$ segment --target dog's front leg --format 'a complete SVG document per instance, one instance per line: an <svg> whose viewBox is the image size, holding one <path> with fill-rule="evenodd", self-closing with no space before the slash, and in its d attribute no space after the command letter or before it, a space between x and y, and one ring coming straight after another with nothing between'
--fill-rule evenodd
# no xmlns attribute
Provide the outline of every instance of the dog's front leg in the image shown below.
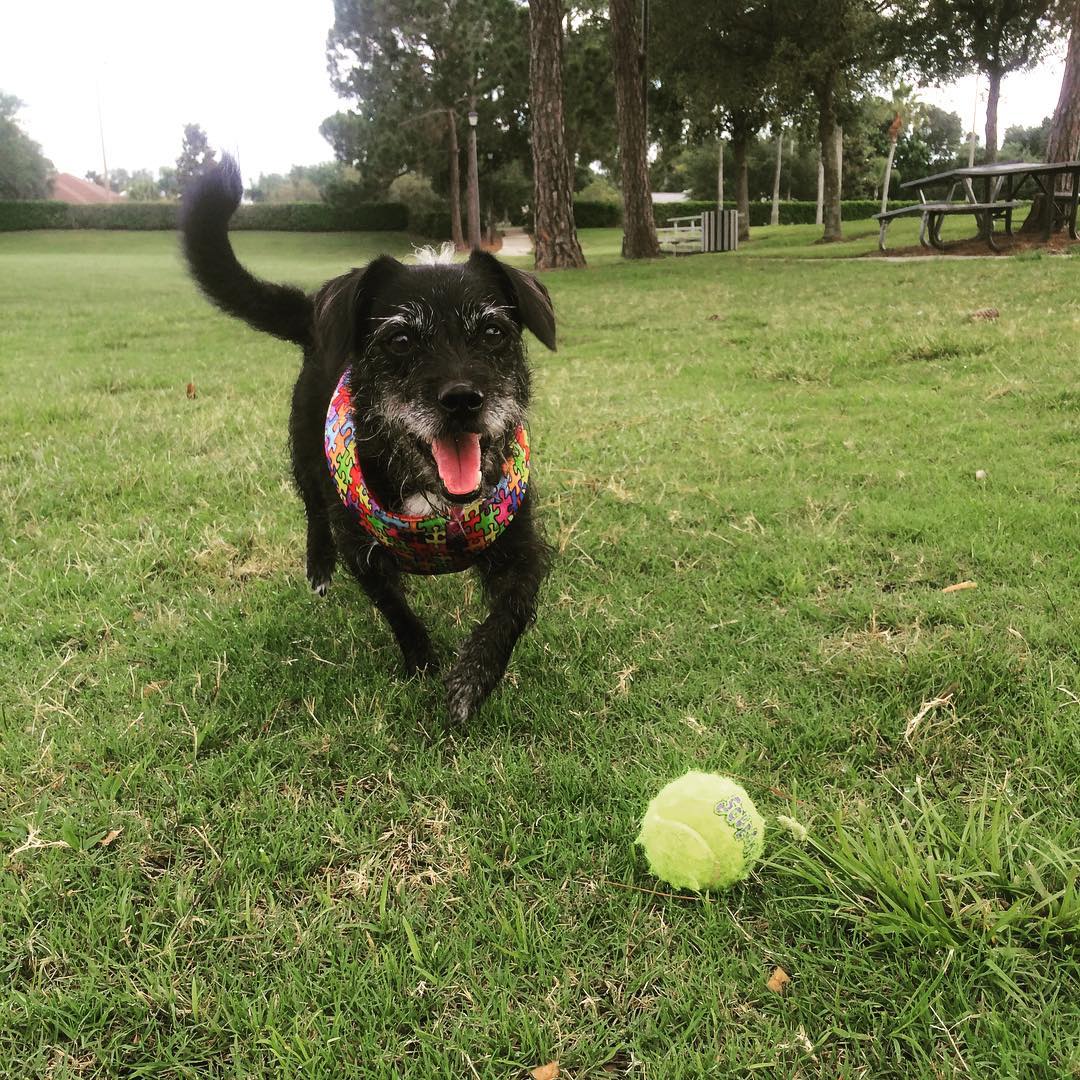
<svg viewBox="0 0 1080 1080"><path fill-rule="evenodd" d="M350 571L389 625L402 652L406 675L411 676L420 672L437 670L438 662L427 629L410 607L401 584L400 573L378 549L350 549L345 560Z"/></svg>
<svg viewBox="0 0 1080 1080"><path fill-rule="evenodd" d="M464 722L476 711L501 680L518 639L535 617L537 595L548 568L550 549L536 533L528 516L521 514L492 550L492 554L478 565L490 608L489 616L473 631L460 650L446 680L450 717L457 723Z"/></svg>

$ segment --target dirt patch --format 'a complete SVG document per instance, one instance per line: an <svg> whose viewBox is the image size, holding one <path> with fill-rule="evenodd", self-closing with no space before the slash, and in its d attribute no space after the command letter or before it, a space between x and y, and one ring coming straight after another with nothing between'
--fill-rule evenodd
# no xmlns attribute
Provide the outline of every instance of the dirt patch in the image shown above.
<svg viewBox="0 0 1080 1080"><path fill-rule="evenodd" d="M984 240L976 236L966 239L948 242L944 246L944 250L924 247L918 244L906 247L890 248L884 253L876 251L869 253L864 257L919 258L938 256L1012 256L1035 252L1059 255L1080 252L1080 241L1072 241L1065 230L1051 235L1050 240L1044 240L1041 233L1026 234L1016 231L1011 238L1000 232L995 232L995 240L1000 250L994 253Z"/></svg>

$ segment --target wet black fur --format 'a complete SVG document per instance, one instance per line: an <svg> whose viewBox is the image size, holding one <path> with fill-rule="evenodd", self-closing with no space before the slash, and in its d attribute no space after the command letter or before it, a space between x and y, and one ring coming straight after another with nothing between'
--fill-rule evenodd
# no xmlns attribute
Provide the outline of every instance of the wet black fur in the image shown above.
<svg viewBox="0 0 1080 1080"><path fill-rule="evenodd" d="M426 628L407 603L402 574L392 556L361 529L340 501L326 465L322 436L328 403L343 370L351 364L360 461L366 482L382 505L398 510L409 497L430 490L448 500L424 440L413 432L469 430L481 434L483 484L495 484L518 423L524 421L529 399L529 375L521 334L528 327L549 349L555 346L554 314L546 289L533 276L504 265L486 253L474 252L464 265L406 266L385 255L328 282L315 293L259 280L238 263L228 239L227 223L240 201L242 185L235 163L228 159L198 179L183 199L182 243L193 277L207 297L225 312L304 349L303 365L293 392L290 428L293 474L307 517L307 576L314 590L323 594L340 559L390 624L410 674L439 666ZM537 592L548 567L550 550L534 527L535 489L531 484L529 496L511 524L475 565L490 604L490 613L464 643L445 678L450 715L459 722L472 714L500 681L518 638L535 616ZM445 404L458 386L485 397L482 410L449 409Z"/></svg>

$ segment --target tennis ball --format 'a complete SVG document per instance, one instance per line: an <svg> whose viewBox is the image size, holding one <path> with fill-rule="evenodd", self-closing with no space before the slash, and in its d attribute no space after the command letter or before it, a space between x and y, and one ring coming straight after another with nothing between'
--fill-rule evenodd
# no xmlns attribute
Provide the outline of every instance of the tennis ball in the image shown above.
<svg viewBox="0 0 1080 1080"><path fill-rule="evenodd" d="M672 886L700 891L727 887L745 876L761 854L764 837L764 821L744 789L729 777L695 771L691 771L665 786L648 805L637 840L643 847L652 873Z"/></svg>

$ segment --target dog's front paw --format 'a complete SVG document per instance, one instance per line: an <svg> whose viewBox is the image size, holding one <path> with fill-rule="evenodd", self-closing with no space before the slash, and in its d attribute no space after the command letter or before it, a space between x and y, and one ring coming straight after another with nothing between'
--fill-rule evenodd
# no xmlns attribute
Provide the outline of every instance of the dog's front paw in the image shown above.
<svg viewBox="0 0 1080 1080"><path fill-rule="evenodd" d="M486 695L479 693L477 687L469 679L458 662L445 679L448 709L451 720L456 724L463 724L475 713Z"/></svg>
<svg viewBox="0 0 1080 1080"><path fill-rule="evenodd" d="M321 597L326 595L335 567L335 560L332 553L328 557L314 558L308 557L306 569L306 576L312 590Z"/></svg>
<svg viewBox="0 0 1080 1080"><path fill-rule="evenodd" d="M424 640L407 650L403 648L403 662L406 677L437 674L440 667L438 658L429 640Z"/></svg>
<svg viewBox="0 0 1080 1080"><path fill-rule="evenodd" d="M502 674L502 667L486 656L483 637L475 637L463 646L445 680L448 710L454 723L464 723L477 711L498 683Z"/></svg>

